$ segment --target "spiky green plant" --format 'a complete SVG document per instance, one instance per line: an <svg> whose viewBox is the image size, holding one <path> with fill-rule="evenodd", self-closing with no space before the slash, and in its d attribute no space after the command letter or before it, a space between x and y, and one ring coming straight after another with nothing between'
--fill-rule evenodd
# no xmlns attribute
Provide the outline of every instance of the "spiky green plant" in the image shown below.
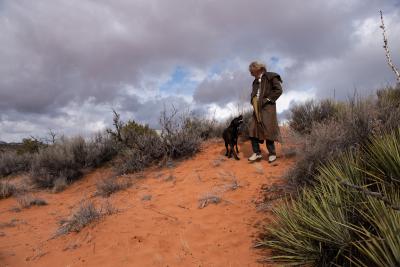
<svg viewBox="0 0 400 267"><path fill-rule="evenodd" d="M331 161L326 165L321 167L316 178L317 182L314 187L301 190L296 198L288 200L285 204L275 210L276 218L272 226L267 228L265 237L259 243L273 250L273 255L268 259L291 265L300 265L307 264L317 266L400 266L400 184L398 179L400 172L400 131L398 130L382 137L374 137L370 144L359 150L346 152L340 158Z"/></svg>
<svg viewBox="0 0 400 267"><path fill-rule="evenodd" d="M364 258L355 258L353 262L357 265L366 267L371 266L400 266L400 211L387 206L384 202L372 197L368 197L368 201L364 204L366 211L362 212L363 220L364 221L371 223L363 226L354 226L354 231L358 232L358 240L353 243L355 247ZM399 203L400 195L396 195L397 203Z"/></svg>

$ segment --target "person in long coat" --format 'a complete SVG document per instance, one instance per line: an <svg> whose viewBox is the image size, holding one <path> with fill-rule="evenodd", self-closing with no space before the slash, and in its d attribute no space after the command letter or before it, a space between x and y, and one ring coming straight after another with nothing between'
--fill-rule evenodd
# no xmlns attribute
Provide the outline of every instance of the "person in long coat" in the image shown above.
<svg viewBox="0 0 400 267"><path fill-rule="evenodd" d="M252 145L253 153L248 160L251 161L255 161L262 158L260 147L260 143L266 142L266 146L269 153L268 161L273 163L276 159L275 141L281 142L281 136L278 123L276 108L276 102L282 93L282 80L279 74L272 72L267 72L265 64L255 61L250 64L249 67L250 74L255 77L252 85L252 89L250 101L253 107L253 115L250 120L249 127L249 134Z"/></svg>

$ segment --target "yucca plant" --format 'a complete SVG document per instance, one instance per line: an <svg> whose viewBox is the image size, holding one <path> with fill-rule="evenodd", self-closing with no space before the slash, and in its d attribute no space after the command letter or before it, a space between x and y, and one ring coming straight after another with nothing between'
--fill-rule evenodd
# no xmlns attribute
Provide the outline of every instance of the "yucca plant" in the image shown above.
<svg viewBox="0 0 400 267"><path fill-rule="evenodd" d="M350 255L356 253L351 245L354 235L347 223L357 219L353 217L353 203L358 201L351 198L351 195L346 193L346 189L335 177L350 177L351 181L359 179L360 173L357 169L348 167L344 164L339 164L339 162L331 162L328 166L321 169L320 174L317 180L319 183L312 188L303 189L296 198L289 201L281 207L275 210L276 220L272 227L268 227L266 237L259 243L273 249L274 254L269 260L282 262L286 264L300 265L305 263L325 266L333 262L344 264L349 261L342 255ZM349 154L342 156L342 161L351 164L356 164L357 158Z"/></svg>
<svg viewBox="0 0 400 267"><path fill-rule="evenodd" d="M387 206L384 202L372 197L368 197L368 201L364 204L366 211L362 212L363 220L370 223L368 225L360 226L354 226L353 230L360 234L358 236L359 240L355 241L354 245L362 256L365 256L362 258L356 258L352 260L356 265L368 267L369 266L400 266L400 211ZM400 195L395 196L398 202L400 199Z"/></svg>
<svg viewBox="0 0 400 267"><path fill-rule="evenodd" d="M379 176L383 178L390 183L395 183L397 188L400 188L400 130L398 129L390 134L386 134L383 138L375 138L367 149L367 153L369 156L369 160L368 162L372 170L376 171Z"/></svg>
<svg viewBox="0 0 400 267"><path fill-rule="evenodd" d="M299 192L297 197L289 200L282 206L275 210L276 219L272 226L266 229L266 234L259 244L272 249L273 254L269 260L295 265L307 264L317 266L400 266L400 184L398 179L400 172L400 131L396 130L390 134L373 138L370 143L362 149L349 151L319 169L314 187L304 189Z"/></svg>

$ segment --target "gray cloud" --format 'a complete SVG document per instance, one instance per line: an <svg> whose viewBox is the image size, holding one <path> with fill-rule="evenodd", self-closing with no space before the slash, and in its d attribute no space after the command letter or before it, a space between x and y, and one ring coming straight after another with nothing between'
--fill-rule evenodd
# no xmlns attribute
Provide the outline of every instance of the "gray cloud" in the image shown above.
<svg viewBox="0 0 400 267"><path fill-rule="evenodd" d="M40 129L69 126L64 132L72 133L78 132L83 118L109 125L111 121L109 109L119 106L126 116L131 116L155 126L163 103L175 102L180 107L189 105L196 110L204 110L204 104L216 103L222 107L229 102L243 99L243 89L248 88L251 80L247 73L247 62L260 58L269 62L272 56L292 62L282 69L286 91L301 90L307 87L315 88L317 96L323 97L331 94L331 89L335 88L338 95L344 96L355 87L362 91L393 81L390 71L385 65L379 31L364 35L356 34L367 18L372 18L378 22L378 10L383 9L387 14L391 46L399 47L399 22L398 1L359 0L303 1L299 0L269 1L161 1L138 1L46 0L40 1L17 0L13 1L0 1L0 79L0 113L8 116L0 116L0 139L10 139L16 130L19 136L33 132L41 133ZM219 80L207 76L193 92L193 105L180 96L161 96L157 94L160 84L179 66L199 69L207 73L222 62L226 62L227 72L221 71ZM128 94L125 89L127 85L142 93L143 99ZM24 131L22 126L12 130L12 124L25 123L29 119L30 131ZM368 45L359 43L364 40L373 40ZM229 65L231 60L246 63ZM394 51L395 62L399 62L400 58ZM146 95L159 96L157 100ZM68 114L68 108L77 110ZM4 124L11 129L5 131ZM76 112L85 112L84 116ZM370 27L378 26L372 23Z"/></svg>
<svg viewBox="0 0 400 267"><path fill-rule="evenodd" d="M250 89L250 85L252 81L247 72L243 72L243 70L231 73L227 72L222 73L218 78L214 79L206 79L202 82L199 85L194 93L193 98L199 103L217 103L222 106L227 103L234 101L239 102L247 99L247 95Z"/></svg>

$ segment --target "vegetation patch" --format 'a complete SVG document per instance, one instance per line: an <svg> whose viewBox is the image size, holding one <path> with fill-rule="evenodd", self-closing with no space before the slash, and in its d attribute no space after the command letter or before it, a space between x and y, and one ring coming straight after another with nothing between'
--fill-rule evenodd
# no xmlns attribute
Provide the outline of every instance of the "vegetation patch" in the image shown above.
<svg viewBox="0 0 400 267"><path fill-rule="evenodd" d="M109 202L105 202L102 207L99 208L95 206L94 202L90 201L82 201L77 209L68 219L64 219L60 221L60 226L57 231L55 235L56 236L67 234L71 232L80 232L83 228L92 223L107 215L111 215L117 211Z"/></svg>
<svg viewBox="0 0 400 267"><path fill-rule="evenodd" d="M128 188L132 185L131 181L127 180L119 179L116 177L108 177L110 178L103 179L96 183L96 194L104 197L108 197L112 194L121 190Z"/></svg>
<svg viewBox="0 0 400 267"><path fill-rule="evenodd" d="M0 199L8 198L9 197L16 193L17 191L16 187L12 184L6 181L4 182L0 182Z"/></svg>
<svg viewBox="0 0 400 267"><path fill-rule="evenodd" d="M32 206L43 206L48 204L46 201L40 198L38 198L28 194L25 194L17 197L17 201L21 209L29 208Z"/></svg>
<svg viewBox="0 0 400 267"><path fill-rule="evenodd" d="M315 177L313 187L306 187L293 199L288 199L285 204L274 210L276 217L274 224L267 229L264 237L259 241L260 245L265 246L273 250L273 256L267 260L288 264L298 265L307 264L314 266L400 266L400 260L400 192L400 130L381 136L376 136L370 139L370 143L357 150L349 150L337 158L318 168L318 173Z"/></svg>

